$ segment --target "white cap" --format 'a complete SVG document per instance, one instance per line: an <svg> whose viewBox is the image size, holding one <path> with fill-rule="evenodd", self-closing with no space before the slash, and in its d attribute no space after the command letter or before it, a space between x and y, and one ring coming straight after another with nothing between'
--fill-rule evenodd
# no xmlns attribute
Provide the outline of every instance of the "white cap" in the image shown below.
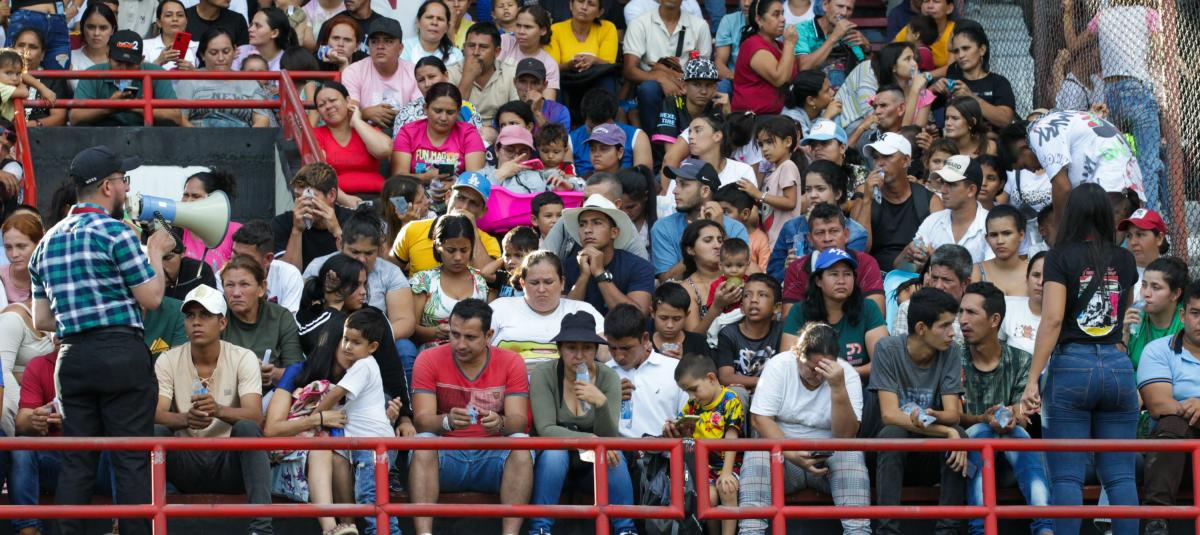
<svg viewBox="0 0 1200 535"><path fill-rule="evenodd" d="M967 179L966 173L971 161L970 157L963 155L955 155L950 157L946 160L942 169L934 172L944 181L952 183L962 181Z"/></svg>
<svg viewBox="0 0 1200 535"><path fill-rule="evenodd" d="M872 150L881 155L891 155L897 152L900 152L907 156L912 156L911 143L901 134L888 132L884 134L880 139L868 145L867 148Z"/></svg>
<svg viewBox="0 0 1200 535"><path fill-rule="evenodd" d="M194 302L199 304L212 314L221 315L226 315L227 311L227 304L223 294L210 286L202 284L188 292L180 309L186 308L188 304Z"/></svg>

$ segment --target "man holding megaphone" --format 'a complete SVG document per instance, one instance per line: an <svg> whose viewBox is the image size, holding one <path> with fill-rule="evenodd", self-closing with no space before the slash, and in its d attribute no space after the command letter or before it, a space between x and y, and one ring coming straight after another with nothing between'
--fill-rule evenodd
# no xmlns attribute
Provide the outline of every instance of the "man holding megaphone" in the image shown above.
<svg viewBox="0 0 1200 535"><path fill-rule="evenodd" d="M78 191L78 204L72 207L67 217L49 231L33 252L29 267L32 282L34 323L39 330L53 330L62 341L56 373L65 437L118 436L152 436L157 393L152 358L143 340L142 309L158 309L166 286L161 261L164 253L174 247L175 239L163 228L152 234L143 253L137 233L121 221L129 188L127 172L140 166L139 157L120 157L106 146L83 149L70 163L69 175ZM62 454L57 503L67 505L90 504L99 452L92 451L67 451ZM117 451L110 454L117 481L117 502L124 504L150 503L149 456L140 451ZM122 532L138 535L151 533L148 519L122 520ZM82 533L82 520L61 521L63 534Z"/></svg>

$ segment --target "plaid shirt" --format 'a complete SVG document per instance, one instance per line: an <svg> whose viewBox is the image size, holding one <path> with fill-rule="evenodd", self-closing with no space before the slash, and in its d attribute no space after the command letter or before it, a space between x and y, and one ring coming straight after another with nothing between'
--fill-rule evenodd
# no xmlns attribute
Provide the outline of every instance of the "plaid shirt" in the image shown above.
<svg viewBox="0 0 1200 535"><path fill-rule="evenodd" d="M56 334L62 337L105 326L127 326L143 328L141 310L130 289L154 279L155 273L134 231L96 204L82 203L72 209L72 213L49 231L36 247L29 263L33 299L48 299L56 319Z"/></svg>

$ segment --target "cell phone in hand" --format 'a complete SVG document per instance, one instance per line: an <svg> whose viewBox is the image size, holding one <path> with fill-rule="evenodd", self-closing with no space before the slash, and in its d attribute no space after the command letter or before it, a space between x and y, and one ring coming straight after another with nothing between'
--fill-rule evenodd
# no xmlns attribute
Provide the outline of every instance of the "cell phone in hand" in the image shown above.
<svg viewBox="0 0 1200 535"><path fill-rule="evenodd" d="M541 170L545 168L544 163L539 159L535 158L520 162L520 165L530 168L532 170Z"/></svg>
<svg viewBox="0 0 1200 535"><path fill-rule="evenodd" d="M171 47L178 52L180 60L185 59L189 47L191 42L192 36L189 32L181 31L176 34L176 36Z"/></svg>
<svg viewBox="0 0 1200 535"><path fill-rule="evenodd" d="M689 414L679 416L675 421L675 425L681 425L685 424L689 422L695 423L700 421L700 415Z"/></svg>
<svg viewBox="0 0 1200 535"><path fill-rule="evenodd" d="M810 453L810 457L815 458L827 458L832 456L836 452L832 451L814 451Z"/></svg>
<svg viewBox="0 0 1200 535"><path fill-rule="evenodd" d="M451 163L440 163L436 165L439 175L451 175L455 174L456 170L456 165Z"/></svg>

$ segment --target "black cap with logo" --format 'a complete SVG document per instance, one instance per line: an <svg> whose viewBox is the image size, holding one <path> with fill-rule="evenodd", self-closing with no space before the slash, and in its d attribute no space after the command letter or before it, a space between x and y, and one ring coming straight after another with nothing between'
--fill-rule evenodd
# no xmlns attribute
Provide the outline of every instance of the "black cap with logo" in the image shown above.
<svg viewBox="0 0 1200 535"><path fill-rule="evenodd" d="M85 149L78 153L71 163L69 169L69 174L74 183L78 186L89 186L117 172L126 172L140 167L142 163L140 158L136 156L120 157L106 146L102 145Z"/></svg>

